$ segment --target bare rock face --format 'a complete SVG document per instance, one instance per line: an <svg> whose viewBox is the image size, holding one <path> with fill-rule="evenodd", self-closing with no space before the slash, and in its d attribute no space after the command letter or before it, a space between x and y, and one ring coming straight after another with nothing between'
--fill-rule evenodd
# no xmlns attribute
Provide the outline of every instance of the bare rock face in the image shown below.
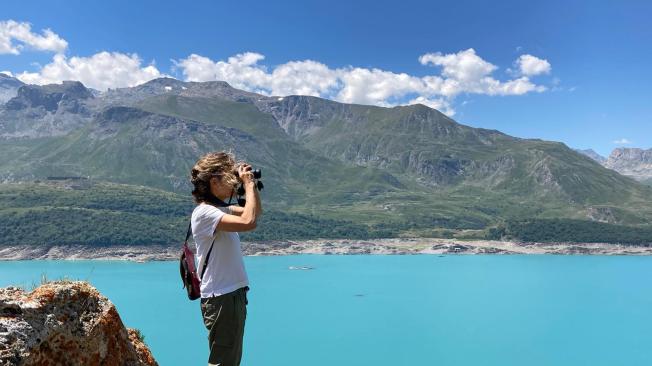
<svg viewBox="0 0 652 366"><path fill-rule="evenodd" d="M12 287L0 289L0 365L44 365L124 366L131 365L158 365L148 348L140 339L138 331L125 328L114 305L87 282L58 281L45 284L28 293L21 289Z"/></svg>
<svg viewBox="0 0 652 366"><path fill-rule="evenodd" d="M605 167L615 170L620 173L641 181L652 178L652 149L645 150L638 148L619 148L613 150L607 161L604 163Z"/></svg>
<svg viewBox="0 0 652 366"><path fill-rule="evenodd" d="M0 73L0 104L4 103L12 98L16 96L18 90L24 83L19 80L4 73Z"/></svg>
<svg viewBox="0 0 652 366"><path fill-rule="evenodd" d="M84 86L81 82L75 81L65 81L60 84L51 84L43 86L29 85L25 85L19 88L16 96L6 103L6 109L15 110L26 108L36 108L40 107L50 112L54 112L61 108L67 109L73 112L79 112L79 103L76 101L92 98L94 97L91 91Z"/></svg>

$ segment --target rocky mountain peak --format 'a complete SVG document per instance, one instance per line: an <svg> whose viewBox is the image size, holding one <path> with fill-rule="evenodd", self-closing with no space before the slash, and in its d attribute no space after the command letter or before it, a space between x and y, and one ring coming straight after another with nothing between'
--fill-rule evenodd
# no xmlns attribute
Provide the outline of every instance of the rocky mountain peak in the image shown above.
<svg viewBox="0 0 652 366"><path fill-rule="evenodd" d="M25 84L21 81L4 73L0 73L0 103L3 103L7 101L16 96L18 88Z"/></svg>
<svg viewBox="0 0 652 366"><path fill-rule="evenodd" d="M604 163L605 167L615 170L620 173L641 181L651 179L652 177L652 149L630 148L615 148Z"/></svg>
<svg viewBox="0 0 652 366"><path fill-rule="evenodd" d="M93 93L80 82L76 81L65 81L60 84L50 84L41 86L37 85L24 85L19 88L15 97L9 100L6 104L6 108L10 110L18 110L26 108L34 108L43 107L46 111L53 112L59 109L60 104L71 106L72 105L77 105L77 101L94 98Z"/></svg>
<svg viewBox="0 0 652 366"><path fill-rule="evenodd" d="M24 83L18 79L16 78L3 73L0 73L0 86L12 86L19 87L23 85L24 85Z"/></svg>
<svg viewBox="0 0 652 366"><path fill-rule="evenodd" d="M101 98L104 103L111 105L132 105L150 97L165 94L177 94L188 88L184 85L187 83L172 78L164 77L151 80L145 83L136 86L112 89L110 89L101 94Z"/></svg>
<svg viewBox="0 0 652 366"><path fill-rule="evenodd" d="M602 164L608 159L604 157L596 152L592 149L575 149L575 151L586 156L591 158L596 161Z"/></svg>
<svg viewBox="0 0 652 366"><path fill-rule="evenodd" d="M219 98L237 102L248 103L256 103L263 100L267 100L268 97L255 93L249 92L232 87L230 84L224 81L208 81L206 82L191 82L187 83L187 89L182 92L181 95L191 97Z"/></svg>
<svg viewBox="0 0 652 366"><path fill-rule="evenodd" d="M644 162L652 162L652 149L647 150L639 148L616 148L611 153L608 160L615 161L623 159L638 160Z"/></svg>
<svg viewBox="0 0 652 366"><path fill-rule="evenodd" d="M141 341L138 330L125 328L115 306L87 282L59 281L44 284L29 293L16 287L0 288L0 365L158 365L147 346Z"/></svg>
<svg viewBox="0 0 652 366"><path fill-rule="evenodd" d="M139 85L134 88L144 92L149 91L150 94L154 95L167 92L178 91L185 89L185 82L173 78L165 77L154 79Z"/></svg>
<svg viewBox="0 0 652 366"><path fill-rule="evenodd" d="M133 87L112 89L102 94L102 98L110 104L132 105L151 97L170 94L188 97L218 98L235 101L252 103L264 96L232 88L227 82L221 81L195 82L185 82L173 78L165 77L151 80L143 84Z"/></svg>

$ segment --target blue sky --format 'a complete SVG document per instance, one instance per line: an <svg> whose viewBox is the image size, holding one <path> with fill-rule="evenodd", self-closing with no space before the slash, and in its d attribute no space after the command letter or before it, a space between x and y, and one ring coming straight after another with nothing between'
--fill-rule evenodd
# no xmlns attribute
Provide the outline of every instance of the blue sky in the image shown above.
<svg viewBox="0 0 652 366"><path fill-rule="evenodd" d="M2 20L11 45L2 48L2 25L0 29L0 71L9 71L27 81L43 83L74 76L97 89L130 85L162 74L189 80L228 78L233 85L270 94L297 93L314 94L346 102L392 105L421 101L452 114L457 121L476 127L496 129L515 136L561 141L574 148L592 148L605 156L616 146L652 148L652 107L651 98L652 32L652 2L640 1L581 2L577 1L516 2L460 1L451 2L421 1L254 1L243 2L211 1L176 2L164 1L62 1L32 2L23 0L3 2ZM17 25L30 24L29 34L42 38L40 42L20 36ZM14 33L7 33L9 19L14 21ZM47 38L43 30L50 29L55 36Z"/></svg>

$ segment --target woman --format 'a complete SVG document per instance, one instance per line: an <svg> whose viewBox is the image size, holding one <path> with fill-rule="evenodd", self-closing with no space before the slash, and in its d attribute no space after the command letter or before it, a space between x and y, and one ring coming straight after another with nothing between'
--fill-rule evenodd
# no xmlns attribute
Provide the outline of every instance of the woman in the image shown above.
<svg viewBox="0 0 652 366"><path fill-rule="evenodd" d="M238 232L254 230L261 213L261 206L250 165L242 163L237 165L232 154L224 152L206 154L197 161L191 172L191 181L194 187L192 194L197 205L192 213L191 226L196 246L197 268L201 269L206 261L207 266L201 281L201 309L204 323L209 332L208 336L210 352L208 365L234 366L240 364L245 321L247 312L246 307L247 302L246 293L249 284L243 261ZM244 207L234 206L227 206L226 201L233 197L236 187L241 181L244 185L246 203Z"/></svg>

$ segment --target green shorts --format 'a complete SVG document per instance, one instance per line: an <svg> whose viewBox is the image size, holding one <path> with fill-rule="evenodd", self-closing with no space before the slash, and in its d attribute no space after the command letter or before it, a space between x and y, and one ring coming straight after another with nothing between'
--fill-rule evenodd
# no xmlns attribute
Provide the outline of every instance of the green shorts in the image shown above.
<svg viewBox="0 0 652 366"><path fill-rule="evenodd" d="M201 298L201 309L204 323L209 332L208 337L210 353L208 363L210 365L231 366L235 366L239 365L241 360L244 329L247 312L246 306L248 302L246 292L249 287L244 287L230 293L214 297L206 298Z"/></svg>

